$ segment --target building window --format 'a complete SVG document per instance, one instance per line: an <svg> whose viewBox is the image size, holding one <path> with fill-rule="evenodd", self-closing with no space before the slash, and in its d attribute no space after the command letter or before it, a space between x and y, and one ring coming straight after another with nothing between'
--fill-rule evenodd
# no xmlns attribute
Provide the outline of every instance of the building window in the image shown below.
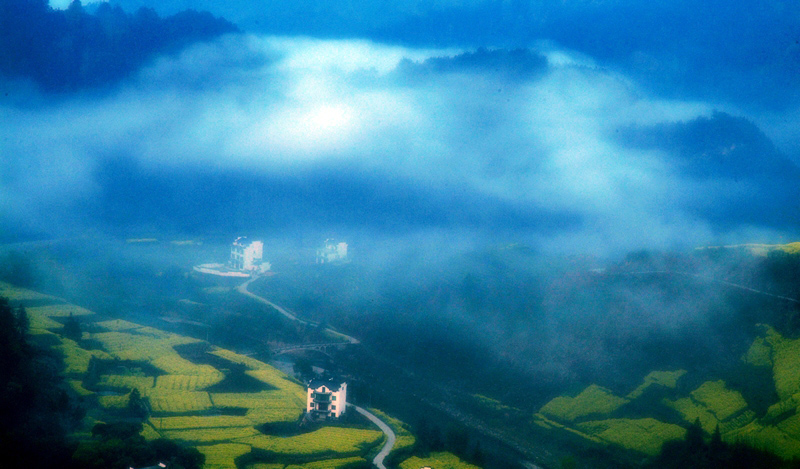
<svg viewBox="0 0 800 469"><path fill-rule="evenodd" d="M333 401L336 401L337 400L337 396L333 395L332 398Z"/></svg>
<svg viewBox="0 0 800 469"><path fill-rule="evenodd" d="M332 405L331 408L332 410L336 410L336 406L334 405Z"/></svg>

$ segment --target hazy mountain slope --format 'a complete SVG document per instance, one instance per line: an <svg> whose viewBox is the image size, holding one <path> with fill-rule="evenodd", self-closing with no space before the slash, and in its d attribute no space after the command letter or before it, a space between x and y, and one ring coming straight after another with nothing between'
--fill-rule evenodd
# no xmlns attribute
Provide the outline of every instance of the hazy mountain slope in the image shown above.
<svg viewBox="0 0 800 469"><path fill-rule="evenodd" d="M88 14L77 0L66 11L50 9L46 0L1 0L0 5L0 76L15 79L30 79L47 91L71 91L114 84L160 54L180 49L192 43L212 38L238 30L233 24L205 13L184 11L162 19L151 9L141 8L134 14L128 14L118 7L112 7L105 3L98 7L95 14Z"/></svg>
<svg viewBox="0 0 800 469"><path fill-rule="evenodd" d="M748 120L718 112L709 117L702 117L691 121L659 124L654 126L620 129L618 140L629 147L664 152L683 177L693 181L704 181L706 190L701 193L688 194L685 202L694 213L722 224L764 224L777 227L793 226L800 213L800 168L779 151L757 126Z"/></svg>

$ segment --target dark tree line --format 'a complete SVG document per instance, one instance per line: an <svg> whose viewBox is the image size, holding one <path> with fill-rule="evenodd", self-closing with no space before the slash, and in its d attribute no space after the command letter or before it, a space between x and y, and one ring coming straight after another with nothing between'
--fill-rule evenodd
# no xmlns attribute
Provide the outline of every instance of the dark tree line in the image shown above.
<svg viewBox="0 0 800 469"><path fill-rule="evenodd" d="M142 424L125 422L96 425L91 432L95 439L78 444L68 439L68 433L74 430L86 412L70 395L60 372L63 366L61 357L29 342L29 322L25 309L20 306L12 306L6 298L0 296L0 467L19 468L47 468L86 469L90 468L115 469L150 466L159 462L166 462L170 468L197 469L202 467L205 457L194 448L185 448L169 440L160 439L148 442L141 436ZM147 411L138 392L133 390L128 411L132 418L143 419L147 417ZM75 324L76 332L80 335L80 327L73 317L66 322Z"/></svg>
<svg viewBox="0 0 800 469"><path fill-rule="evenodd" d="M216 18L206 12L186 11L162 19L151 9L142 7L135 14L127 14L120 7L102 3L93 14L87 14L79 0L74 0L67 10L56 10L49 7L46 0L0 0L0 74L12 78L26 78L32 80L48 91L62 92L103 86L116 83L159 54L178 50L192 43L213 38L226 33L237 31L237 27L224 19Z"/></svg>
<svg viewBox="0 0 800 469"><path fill-rule="evenodd" d="M69 467L71 451L66 439L66 434L83 416L83 412L70 396L59 373L62 361L58 356L29 344L26 336L29 324L24 308L11 306L6 298L0 297L0 459L2 467Z"/></svg>
<svg viewBox="0 0 800 469"><path fill-rule="evenodd" d="M173 469L201 469L206 457L194 448L185 448L171 441L164 439L158 439L151 442L146 441L140 434L142 430L142 423L117 422L109 424L100 423L94 426L92 430L94 441L80 444L73 456L73 467L84 469L125 469L129 467L142 467L154 465L160 462Z"/></svg>

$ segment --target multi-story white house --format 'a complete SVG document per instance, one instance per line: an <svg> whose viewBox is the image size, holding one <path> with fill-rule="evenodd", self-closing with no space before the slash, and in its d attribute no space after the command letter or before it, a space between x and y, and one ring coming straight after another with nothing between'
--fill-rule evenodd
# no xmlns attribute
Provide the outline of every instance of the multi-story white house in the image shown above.
<svg viewBox="0 0 800 469"><path fill-rule="evenodd" d="M348 244L343 242L335 243L333 240L329 239L325 241L325 245L321 248L317 249L316 260L318 264L333 262L338 262L347 260Z"/></svg>
<svg viewBox="0 0 800 469"><path fill-rule="evenodd" d="M243 237L239 237L233 243L231 247L231 252L230 263L232 269L247 271L253 271L259 269L261 265L263 256L263 243L259 241L248 242L247 238Z"/></svg>
<svg viewBox="0 0 800 469"><path fill-rule="evenodd" d="M331 378L329 379L314 379L309 383L307 393L307 412L316 418L340 417L346 411L347 401L347 385L345 381L340 379Z"/></svg>

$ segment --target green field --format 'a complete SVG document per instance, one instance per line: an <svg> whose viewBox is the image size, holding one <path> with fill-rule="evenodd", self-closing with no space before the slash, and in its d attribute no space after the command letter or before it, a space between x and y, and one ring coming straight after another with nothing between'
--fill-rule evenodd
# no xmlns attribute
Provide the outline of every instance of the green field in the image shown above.
<svg viewBox="0 0 800 469"><path fill-rule="evenodd" d="M435 452L424 458L420 457L412 457L400 463L400 469L419 469L426 466L437 469L481 469L477 466L466 463L461 460L456 456L450 453L444 452Z"/></svg>
<svg viewBox="0 0 800 469"><path fill-rule="evenodd" d="M578 428L589 434L601 439L609 443L621 446L627 449L638 451L651 455L655 455L659 453L664 442L685 437L686 430L680 426L666 423L650 418L643 419L611 419L599 421L586 422L578 424Z"/></svg>
<svg viewBox="0 0 800 469"><path fill-rule="evenodd" d="M60 299L50 295L43 294L27 289L16 287L5 282L0 282L0 297L8 298L12 302L39 301L44 301L61 302Z"/></svg>
<svg viewBox="0 0 800 469"><path fill-rule="evenodd" d="M369 411L379 418L391 428L395 432L396 438L395 444L392 450L392 453L410 448L416 444L416 438L410 431L407 425L401 421L390 416L379 410L374 408L370 408Z"/></svg>
<svg viewBox="0 0 800 469"><path fill-rule="evenodd" d="M594 415L609 415L618 408L629 401L614 395L608 390L596 385L591 385L575 397L556 397L541 408L539 412L550 417L565 421L571 422L579 418Z"/></svg>
<svg viewBox="0 0 800 469"><path fill-rule="evenodd" d="M257 463L246 466L246 469L346 469L354 467L361 468L366 464L366 460L359 457L350 457L352 458L331 459L311 462L303 464L291 464L287 465L280 463Z"/></svg>
<svg viewBox="0 0 800 469"><path fill-rule="evenodd" d="M742 396L739 392L727 389L724 381L719 380L715 381L708 381L695 390L690 393L694 400L702 404L713 413L719 421L723 421L746 408L747 404Z"/></svg>
<svg viewBox="0 0 800 469"><path fill-rule="evenodd" d="M327 457L331 455L354 456L362 453L366 449L378 444L384 437L382 432L375 430L368 430L349 428L323 427L315 431L292 437L282 437L267 435L258 435L237 440L240 442L248 444L255 448L282 455L318 455Z"/></svg>
<svg viewBox="0 0 800 469"><path fill-rule="evenodd" d="M341 469L363 464L369 451L383 441L384 435L379 431L350 428L322 427L308 433L290 437L282 437L262 434L257 427L264 423L296 422L305 409L306 390L297 381L267 364L232 351L211 347L209 354L248 368L247 374L269 385L272 390L255 393L209 393L204 390L224 380L227 374L210 365L185 359L174 348L180 345L198 343L202 341L117 319L103 320L90 311L68 303L27 308L31 332L43 337L42 341L62 354L70 388L90 404L84 426L74 433L78 438L91 438L90 429L97 422L127 418L131 390L136 389L152 413L141 434L149 440L164 437L194 446L207 456L206 468L233 469L237 457L249 454L254 448L287 458L286 463L274 462L276 468ZM79 343L50 332L61 331L64 326L54 318L67 318L70 314L81 317L81 326L91 331ZM10 292L18 300L58 300L50 297L0 283L0 291ZM413 435L405 431L398 440L403 448L414 444ZM99 371L89 380L89 364L96 359ZM232 407L246 415L223 415ZM296 465L297 457L307 462ZM399 421L391 421L400 428Z"/></svg>
<svg viewBox="0 0 800 469"><path fill-rule="evenodd" d="M671 388L675 388L679 379L686 374L686 370L678 370L676 371L654 371L649 373L644 379L643 383L630 393L628 394L627 399L635 399L639 397L651 386L656 385Z"/></svg>
<svg viewBox="0 0 800 469"><path fill-rule="evenodd" d="M204 465L204 469L231 469L236 468L235 459L246 454L250 453L252 449L250 445L233 443L224 443L212 445L199 445L195 446L200 452L206 456L206 460Z"/></svg>

